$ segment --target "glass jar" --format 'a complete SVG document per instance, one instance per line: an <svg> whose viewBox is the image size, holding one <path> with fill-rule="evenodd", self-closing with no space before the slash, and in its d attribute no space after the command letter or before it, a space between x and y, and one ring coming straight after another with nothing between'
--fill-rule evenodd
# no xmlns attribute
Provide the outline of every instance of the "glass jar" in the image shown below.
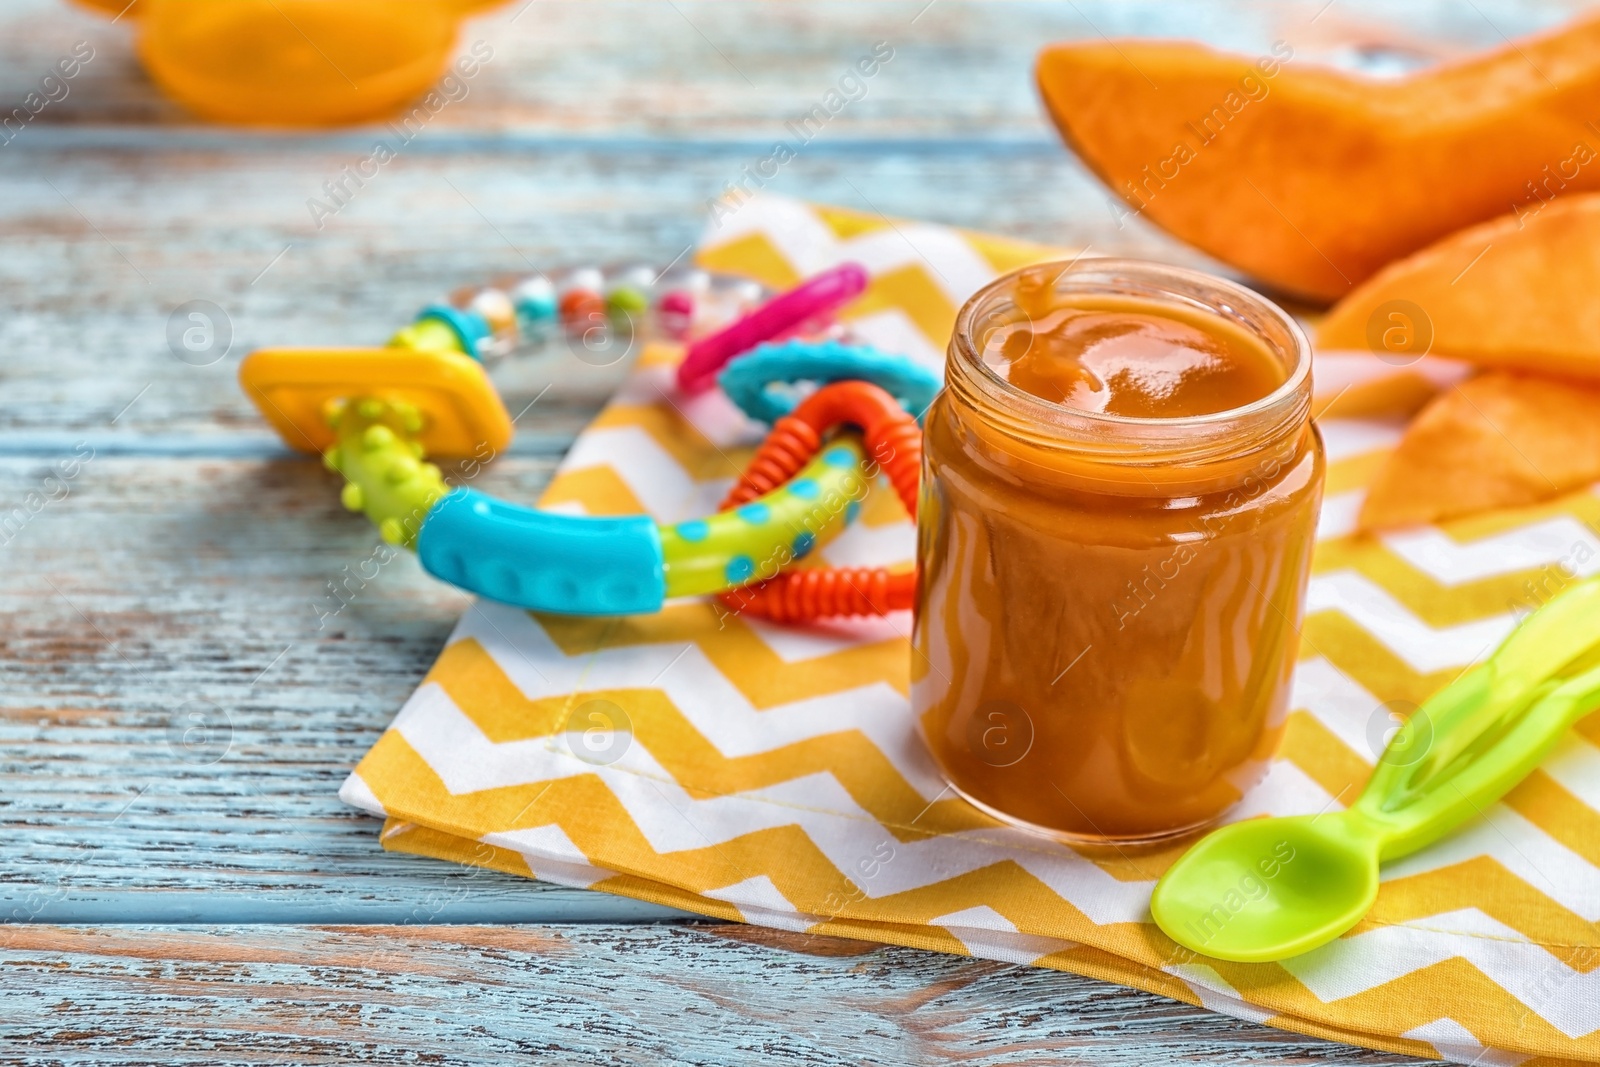
<svg viewBox="0 0 1600 1067"><path fill-rule="evenodd" d="M948 352L946 388L926 415L918 546L920 574L913 638L913 704L926 745L950 784L970 802L1005 822L1079 843L1148 842L1181 835L1213 822L1263 776L1285 718L1324 473L1322 443L1311 422L1311 354L1303 333L1287 314L1255 292L1200 272L1128 260L1084 259L1025 268L978 291L958 315ZM1027 319L1014 297L1023 283L1058 300L1127 300L1147 314L1216 318L1260 341L1282 365L1282 384L1261 399L1213 414L1136 419L1080 410L1042 399L1010 383L984 361L988 336L998 327Z"/></svg>

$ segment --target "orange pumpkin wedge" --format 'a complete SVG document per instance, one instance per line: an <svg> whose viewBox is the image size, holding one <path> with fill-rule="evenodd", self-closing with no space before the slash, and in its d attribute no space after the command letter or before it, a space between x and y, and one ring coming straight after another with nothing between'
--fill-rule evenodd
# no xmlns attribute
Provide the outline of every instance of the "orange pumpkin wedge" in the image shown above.
<svg viewBox="0 0 1600 1067"><path fill-rule="evenodd" d="M1600 188L1600 117L1600 17L1588 17L1554 33L1400 79L1377 79L1304 65L1282 41L1261 58L1222 54L1196 44L1123 40L1050 45L1038 57L1036 73L1043 100L1066 142L1134 213L1280 291L1323 302L1340 298L1385 265L1462 228L1514 210L1530 211L1554 195Z"/></svg>
<svg viewBox="0 0 1600 1067"><path fill-rule="evenodd" d="M1479 375L1439 395L1418 414L1371 484L1358 520L1362 529L1373 530L1440 521L1491 510L1534 504L1600 480L1600 388L1557 380L1496 371Z"/></svg>
<svg viewBox="0 0 1600 1067"><path fill-rule="evenodd" d="M1533 212L1503 217L1462 231L1385 268L1334 307L1316 329L1316 342L1320 349L1369 349L1394 362L1424 351L1481 365L1588 378L1600 378L1600 193L1557 198Z"/></svg>

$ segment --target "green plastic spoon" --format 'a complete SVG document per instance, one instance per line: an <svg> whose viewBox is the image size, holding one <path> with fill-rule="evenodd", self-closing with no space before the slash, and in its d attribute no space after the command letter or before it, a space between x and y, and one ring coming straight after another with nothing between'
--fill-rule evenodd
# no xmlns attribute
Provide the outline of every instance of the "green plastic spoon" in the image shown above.
<svg viewBox="0 0 1600 1067"><path fill-rule="evenodd" d="M1378 895L1380 863L1407 855L1431 844L1499 799L1539 764L1569 727L1600 705L1600 577L1569 587L1522 622L1487 662L1469 670L1426 702L1391 739L1364 791L1349 808L1320 815L1257 819L1226 826L1204 837L1164 874L1154 890L1150 909L1158 925L1176 942L1196 952L1223 960L1255 962L1285 959L1324 945L1357 924Z"/></svg>

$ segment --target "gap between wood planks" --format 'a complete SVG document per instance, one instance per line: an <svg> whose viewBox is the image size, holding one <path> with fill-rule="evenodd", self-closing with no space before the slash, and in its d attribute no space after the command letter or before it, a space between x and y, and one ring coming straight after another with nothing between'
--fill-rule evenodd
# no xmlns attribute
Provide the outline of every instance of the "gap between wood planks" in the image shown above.
<svg viewBox="0 0 1600 1067"><path fill-rule="evenodd" d="M225 890L209 893L90 889L63 892L35 910L21 925L172 926L209 925L250 926L331 925L370 926L458 925L562 925L692 923L723 925L723 921L603 892L571 889L524 880L521 892L478 892L478 886L464 893L456 889L441 893L417 889L385 899L364 898L348 893L330 894L332 899L316 900L317 892L273 893ZM0 915L11 914L41 887L18 884L0 894Z"/></svg>
<svg viewBox="0 0 1600 1067"><path fill-rule="evenodd" d="M42 126L14 151L48 153L69 150L187 150L224 151L241 155L369 150L381 131L367 130L358 133L282 134L196 128L101 126ZM421 155L488 154L516 155L562 153L635 157L641 155L700 158L711 152L764 156L772 151L774 137L685 137L625 135L572 135L513 130L490 133L438 130L407 144L404 151ZM1019 157L1060 157L1066 152L1059 138L1052 135L1016 135L890 138L842 134L806 143L806 154L827 157L893 156L1014 158Z"/></svg>
<svg viewBox="0 0 1600 1067"><path fill-rule="evenodd" d="M86 443L97 456L122 456L143 458L244 459L305 459L308 454L287 448L275 434L255 430L189 434L82 430L78 431L0 431L0 458L54 458L71 452L75 446ZM503 456L528 458L562 456L574 441L571 434L542 434L523 429L503 452Z"/></svg>

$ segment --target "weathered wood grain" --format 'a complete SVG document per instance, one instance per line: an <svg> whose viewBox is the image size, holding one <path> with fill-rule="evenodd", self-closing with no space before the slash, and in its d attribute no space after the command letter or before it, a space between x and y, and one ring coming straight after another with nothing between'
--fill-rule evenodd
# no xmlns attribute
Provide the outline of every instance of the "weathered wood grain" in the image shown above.
<svg viewBox="0 0 1600 1067"><path fill-rule="evenodd" d="M1226 3L1175 3L1170 0L1035 0L994 5L966 0L921 0L749 3L691 0L590 3L585 0L509 0L506 6L468 24L463 38L490 42L496 54L464 103L446 108L435 121L439 129L494 133L768 138L817 101L862 51L881 39L893 45L896 57L867 93L831 123L829 137L1036 137L1043 133L1030 80L1032 54L1046 41L1107 35L1162 35L1197 38L1234 49L1258 50L1281 38L1307 58L1386 70L1396 63L1497 45L1503 38L1553 24L1582 6L1580 0L1486 0L1397 4L1369 0L1232 0ZM89 40L97 52L66 98L40 115L40 125L173 127L193 122L142 78L132 55L132 29L65 7L62 0L9 0L0 10L0 100L22 99L55 58L78 40Z"/></svg>
<svg viewBox="0 0 1600 1067"><path fill-rule="evenodd" d="M588 152L414 153L395 159L319 232L304 203L356 153L303 143L295 147L221 152L71 150L0 154L0 231L8 235L0 276L10 307L0 321L0 432L90 431L233 435L262 425L234 382L241 354L263 344L379 344L423 306L463 283L510 271L629 259L664 264L684 255L703 229L708 199L758 156L740 146L687 153L656 147L617 157ZM964 155L801 156L780 174L772 188L825 201L990 227L1063 243L1084 239L1132 252L1176 254L1166 239L1130 224L1120 233L1099 192L1057 147L980 171ZM512 363L495 368L513 413L554 379L559 387L520 427L525 434L557 432L564 443L599 402L607 382L571 394L583 365L571 358L540 373ZM194 367L173 355L166 330L172 309L197 298L220 305L233 325L232 350L213 366Z"/></svg>
<svg viewBox="0 0 1600 1067"><path fill-rule="evenodd" d="M0 919L91 921L349 921L618 919L672 915L668 910L385 853L377 847L376 822L341 805L335 791L431 663L467 597L423 575L408 554L387 563L343 605L327 588L371 558L377 543L370 528L338 507L333 481L314 461L164 458L72 453L0 460L0 533L6 565L0 572L0 668ZM509 498L532 499L549 474L550 460L510 458L480 475L480 484Z"/></svg>
<svg viewBox="0 0 1600 1067"><path fill-rule="evenodd" d="M1398 1064L1418 1061L1314 1041L1069 975L912 951L767 932L691 925L674 927L356 927L14 928L0 932L0 1060L16 1064L363 1063L422 1062L446 1067L520 1060L612 1065L933 1064L1142 1067L1154 1064Z"/></svg>
<svg viewBox="0 0 1600 1067"><path fill-rule="evenodd" d="M232 434L259 424L233 384L233 362L258 344L379 342L418 307L463 282L506 270L628 258L667 263L701 233L707 201L767 152L772 138L834 83L859 42L903 38L894 59L768 187L822 201L1009 232L1043 241L1204 264L1136 219L1119 223L1103 192L1044 128L1029 79L1031 52L1048 39L1104 33L1188 33L1239 48L1257 47L1283 33L1348 60L1376 54L1378 13L1390 20L1383 34L1420 52L1460 50L1560 19L1576 2L1478 4L1473 15L1440 3L1394 11L1370 1L1225 5L922 3L796 5L536 3L517 19L515 4L476 27L506 42L465 101L449 109L319 229L306 202L371 149L372 133L270 135L196 126L156 99L131 58L130 33L53 0L12 0L0 8L0 102L29 92L33 67L85 34L100 50L65 98L0 148L1 282L10 299L0 329L0 432L21 432L11 448L36 448L37 435L55 430ZM169 351L168 316L180 304L201 298L222 306L234 332L230 355L210 367L187 366ZM582 421L583 402L553 432L564 441ZM561 408L552 403L535 428L551 426Z"/></svg>
<svg viewBox="0 0 1600 1067"><path fill-rule="evenodd" d="M200 125L154 92L134 63L130 31L51 0L0 0L0 115L17 105L75 40L91 40L97 54L70 89L0 151L0 702L0 919L177 927L11 925L0 930L0 1062L488 1062L523 1056L603 1063L1166 1063L1393 1063L1401 1060L1312 1042L1074 977L900 950L686 925L423 928L431 922L633 922L674 912L379 850L373 821L341 806L333 792L431 662L465 599L397 560L324 626L326 584L372 552L371 530L339 509L327 477L273 442L234 385L238 356L258 344L377 343L421 305L472 278L571 261L672 261L700 234L706 204L824 94L866 46L887 40L896 57L768 187L778 192L1114 252L1202 262L1135 220L1120 229L1100 189L1055 141L1033 98L1030 56L1045 40L1142 32L1192 36L1248 52L1282 37L1305 59L1387 71L1480 47L1566 18L1580 0L1226 2L725 4L700 0L514 3L467 29L497 50L480 78L320 229L305 202L372 146L373 130L265 135ZM514 448L481 483L511 498L530 500L616 378L558 353L494 370L513 412L535 398ZM233 328L232 351L208 367L181 363L166 339L171 309L195 298L220 304ZM81 443L94 452L71 479L59 472ZM336 931L282 923L401 923ZM216 731L183 732L198 709ZM29 493L59 496L34 514Z"/></svg>

